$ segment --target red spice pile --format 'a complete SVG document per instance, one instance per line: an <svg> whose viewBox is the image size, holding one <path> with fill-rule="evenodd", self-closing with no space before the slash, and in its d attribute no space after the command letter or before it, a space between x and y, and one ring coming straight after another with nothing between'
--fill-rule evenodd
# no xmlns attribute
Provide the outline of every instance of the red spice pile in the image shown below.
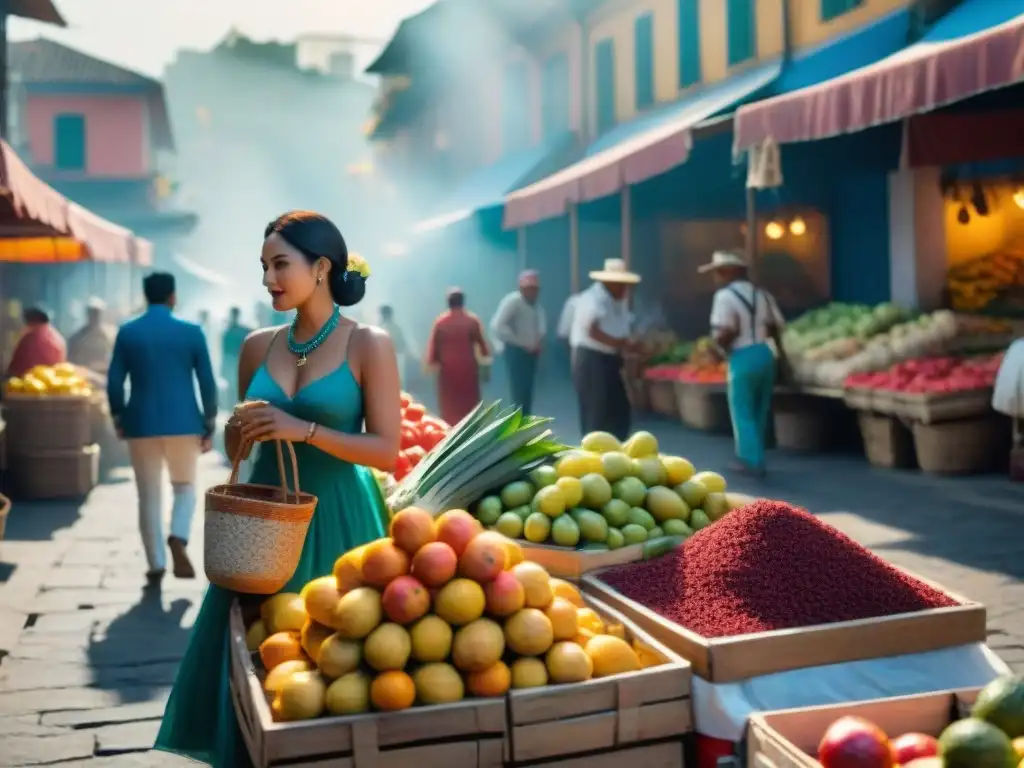
<svg viewBox="0 0 1024 768"><path fill-rule="evenodd" d="M779 502L761 500L736 510L699 532L672 553L647 562L632 563L610 570L601 579L620 593L648 607L660 615L707 638L713 638L883 616L956 605L947 595L900 572L843 534L801 509Z"/></svg>

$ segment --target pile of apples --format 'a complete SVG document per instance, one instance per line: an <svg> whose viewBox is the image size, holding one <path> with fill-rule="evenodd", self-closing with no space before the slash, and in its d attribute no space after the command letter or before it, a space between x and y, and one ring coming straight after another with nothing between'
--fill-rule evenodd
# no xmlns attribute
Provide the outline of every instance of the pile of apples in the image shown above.
<svg viewBox="0 0 1024 768"><path fill-rule="evenodd" d="M401 413L402 417L400 451L392 477L397 482L402 480L422 459L427 453L443 440L451 428L446 422L428 413L424 405L416 401L410 394L403 392L401 396Z"/></svg>
<svg viewBox="0 0 1024 768"><path fill-rule="evenodd" d="M1004 353L994 355L963 359L950 357L937 357L906 361L895 365L883 372L853 374L846 379L845 386L852 389L869 389L908 393L951 393L991 388L994 384Z"/></svg>

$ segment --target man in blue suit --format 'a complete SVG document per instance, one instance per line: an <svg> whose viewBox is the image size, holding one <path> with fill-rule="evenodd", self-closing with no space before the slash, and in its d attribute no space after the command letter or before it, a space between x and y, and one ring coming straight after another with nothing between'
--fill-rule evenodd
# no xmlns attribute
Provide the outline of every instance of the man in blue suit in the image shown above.
<svg viewBox="0 0 1024 768"><path fill-rule="evenodd" d="M175 318L172 314L175 303L175 282L172 274L155 272L144 278L143 287L148 309L143 315L122 325L117 335L108 374L108 399L117 434L128 442L139 497L139 525L149 568L147 579L152 586L160 583L166 568L166 553L164 549L162 487L164 466L168 469L173 491L173 501L169 544L176 578L196 577L186 549L196 502L195 482L198 456L210 449L217 413L217 390L205 337L199 325ZM202 408L197 404L194 379L198 380ZM130 382L127 403L125 396L125 379Z"/></svg>

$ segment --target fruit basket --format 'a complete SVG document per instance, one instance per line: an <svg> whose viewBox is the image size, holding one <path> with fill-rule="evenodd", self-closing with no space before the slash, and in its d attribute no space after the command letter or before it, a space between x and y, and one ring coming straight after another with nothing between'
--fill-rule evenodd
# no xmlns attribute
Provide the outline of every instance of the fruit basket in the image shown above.
<svg viewBox="0 0 1024 768"><path fill-rule="evenodd" d="M7 395L5 402L5 417L7 424L9 451L11 456L30 456L40 452L67 450L77 450L92 443L92 404L89 396L55 395L40 397L21 395Z"/></svg>
<svg viewBox="0 0 1024 768"><path fill-rule="evenodd" d="M585 594L584 601L607 624L623 626L627 641L640 644L656 665L633 672L592 679L584 682L509 691L507 695L509 720L507 765L526 766L561 758L554 764L561 766L581 766L628 764L637 768L644 766L683 767L683 737L692 730L691 673L689 664L632 624L616 611Z"/></svg>
<svg viewBox="0 0 1024 768"><path fill-rule="evenodd" d="M724 434L731 431L731 421L723 383L675 382L675 396L678 403L679 417L684 425L699 430L717 434Z"/></svg>
<svg viewBox="0 0 1024 768"><path fill-rule="evenodd" d="M893 414L911 421L923 424L929 424L984 415L991 412L992 388L986 388L946 393L917 393L895 392L890 393Z"/></svg>
<svg viewBox="0 0 1024 768"><path fill-rule="evenodd" d="M654 379L648 381L648 398L650 409L655 414L669 418L678 418L680 414L675 392L675 383L669 380Z"/></svg>
<svg viewBox="0 0 1024 768"><path fill-rule="evenodd" d="M1005 418L992 412L991 415L932 423L913 422L912 429L918 464L923 471L931 473L957 475L981 473L993 470L1004 460L1010 445L1010 430Z"/></svg>
<svg viewBox="0 0 1024 768"><path fill-rule="evenodd" d="M910 430L897 418L877 413L863 411L858 414L858 421L866 457L872 466L893 469L909 469L917 467L913 436Z"/></svg>
<svg viewBox="0 0 1024 768"><path fill-rule="evenodd" d="M11 485L15 496L19 498L37 500L78 499L86 497L98 483L99 473L100 447L95 444L75 449L53 450L37 453L29 456L14 454L9 459Z"/></svg>

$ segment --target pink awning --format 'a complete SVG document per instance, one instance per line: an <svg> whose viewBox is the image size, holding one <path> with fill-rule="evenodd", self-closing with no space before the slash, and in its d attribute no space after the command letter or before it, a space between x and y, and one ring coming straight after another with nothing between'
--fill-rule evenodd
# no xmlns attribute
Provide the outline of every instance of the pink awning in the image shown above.
<svg viewBox="0 0 1024 768"><path fill-rule="evenodd" d="M75 203L68 202L68 229L70 234L88 247L93 260L104 262L131 263L134 237L131 231L108 221Z"/></svg>
<svg viewBox="0 0 1024 768"><path fill-rule="evenodd" d="M877 63L811 87L741 107L737 112L734 125L736 152L743 152L770 139L779 144L818 140L897 121L953 103L990 90L1014 84L1024 78L1024 18L1022 14L1003 23L973 34L947 41L918 43Z"/></svg>
<svg viewBox="0 0 1024 768"><path fill-rule="evenodd" d="M138 266L147 267L152 266L154 262L153 251L153 245L151 241L141 238L135 237L134 243L133 263Z"/></svg>

